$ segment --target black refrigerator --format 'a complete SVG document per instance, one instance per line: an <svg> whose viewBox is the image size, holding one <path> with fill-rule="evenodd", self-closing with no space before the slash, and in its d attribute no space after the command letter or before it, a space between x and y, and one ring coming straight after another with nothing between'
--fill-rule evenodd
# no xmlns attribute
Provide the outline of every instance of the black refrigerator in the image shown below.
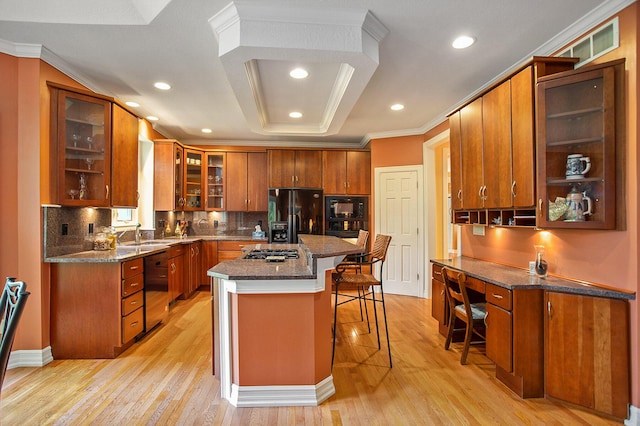
<svg viewBox="0 0 640 426"><path fill-rule="evenodd" d="M300 189L277 188L269 190L268 209L269 231L269 241L273 243L289 243L298 244L298 234L323 234L323 193L321 189ZM286 233L286 241L283 239Z"/></svg>

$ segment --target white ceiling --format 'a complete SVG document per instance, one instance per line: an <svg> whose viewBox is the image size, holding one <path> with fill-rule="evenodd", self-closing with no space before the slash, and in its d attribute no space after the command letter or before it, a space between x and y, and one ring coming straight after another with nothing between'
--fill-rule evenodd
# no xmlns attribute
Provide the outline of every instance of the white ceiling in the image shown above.
<svg viewBox="0 0 640 426"><path fill-rule="evenodd" d="M533 55L548 55L634 1L630 0L349 0L298 0L294 2L263 0L167 0L66 0L62 2L43 2L39 0L0 0L0 52L23 57L39 57L97 92L141 104L137 111L142 115L158 115L157 130L187 144L360 147L373 138L421 133L443 121L448 113ZM464 33L477 37L477 43L465 51L451 48L453 38ZM285 74L293 64L310 67L309 79L294 82ZM167 93L153 88L154 81L166 81L173 86ZM295 121L286 115L293 110L302 110L304 117ZM392 111L388 108L396 102L407 106L403 111ZM212 128L211 135L201 134L201 128Z"/></svg>

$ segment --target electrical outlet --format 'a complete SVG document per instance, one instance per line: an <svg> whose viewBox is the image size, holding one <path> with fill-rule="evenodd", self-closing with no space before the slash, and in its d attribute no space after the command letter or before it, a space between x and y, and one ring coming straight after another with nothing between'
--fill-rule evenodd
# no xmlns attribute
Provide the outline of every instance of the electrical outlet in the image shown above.
<svg viewBox="0 0 640 426"><path fill-rule="evenodd" d="M219 224L218 221L219 220L214 220L214 228L217 228Z"/></svg>
<svg viewBox="0 0 640 426"><path fill-rule="evenodd" d="M486 235L485 234L485 227L483 226L475 226L474 224L473 229L473 235L482 236Z"/></svg>
<svg viewBox="0 0 640 426"><path fill-rule="evenodd" d="M94 230L94 225L93 223L89 223L88 226L88 232L89 234L93 234Z"/></svg>
<svg viewBox="0 0 640 426"><path fill-rule="evenodd" d="M64 223L62 225L62 231L61 231L63 236L66 235L68 235L68 224Z"/></svg>

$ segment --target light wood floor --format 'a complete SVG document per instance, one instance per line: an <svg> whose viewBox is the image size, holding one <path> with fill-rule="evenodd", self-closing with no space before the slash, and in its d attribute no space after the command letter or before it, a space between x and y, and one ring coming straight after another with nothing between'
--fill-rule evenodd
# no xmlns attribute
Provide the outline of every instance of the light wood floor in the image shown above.
<svg viewBox="0 0 640 426"><path fill-rule="evenodd" d="M459 344L448 351L443 350L444 338L437 333L435 321L430 317L430 300L388 295L387 304L394 367L389 370L386 350L378 351L374 342L357 316L355 303L341 305L339 312L339 336L336 363L333 370L336 394L319 407L235 408L219 397L219 381L211 374L210 311L208 292L199 292L190 300L177 303L171 314L169 322L114 360L57 360L42 368L21 368L9 370L2 390L0 410L0 423L4 425L66 424L119 425L193 425L225 424L246 425L289 425L312 424L337 425L411 425L464 424L539 425L594 425L617 424L586 411L543 399L522 400L495 379L493 365L482 353L480 347L472 348L466 366L459 365Z"/></svg>

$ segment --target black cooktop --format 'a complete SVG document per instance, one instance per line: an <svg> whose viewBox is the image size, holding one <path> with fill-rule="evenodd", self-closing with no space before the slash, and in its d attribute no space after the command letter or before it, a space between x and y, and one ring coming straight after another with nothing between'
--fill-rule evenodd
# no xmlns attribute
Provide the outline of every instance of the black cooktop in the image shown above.
<svg viewBox="0 0 640 426"><path fill-rule="evenodd" d="M274 262L279 262L283 261L287 259L298 259L299 257L298 250L294 248L295 249L283 249L272 248L268 249L256 249L252 250L246 255L245 255L244 259L257 260L264 260Z"/></svg>

